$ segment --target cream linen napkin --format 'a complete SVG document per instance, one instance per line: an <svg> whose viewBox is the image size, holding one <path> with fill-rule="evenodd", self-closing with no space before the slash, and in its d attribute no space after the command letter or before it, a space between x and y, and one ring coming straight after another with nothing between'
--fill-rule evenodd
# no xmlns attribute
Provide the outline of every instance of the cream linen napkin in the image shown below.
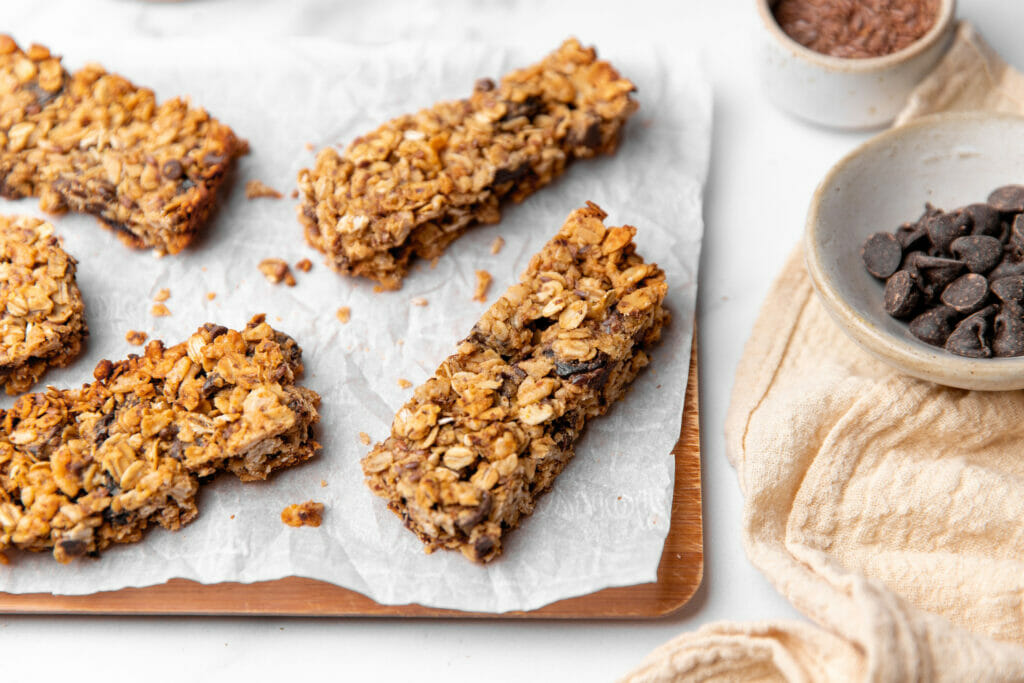
<svg viewBox="0 0 1024 683"><path fill-rule="evenodd" d="M739 365L726 426L727 449L745 498L743 537L751 560L795 606L821 627L798 622L741 624L717 623L680 636L651 653L627 681L753 680L762 681L1024 681L1024 422L1024 392L986 393L951 389L903 376L865 354L833 323L816 298L799 251L792 256L767 297ZM898 122L939 111L983 108L1024 113L1024 76L1008 67L968 24L962 24L950 52L914 93Z"/></svg>

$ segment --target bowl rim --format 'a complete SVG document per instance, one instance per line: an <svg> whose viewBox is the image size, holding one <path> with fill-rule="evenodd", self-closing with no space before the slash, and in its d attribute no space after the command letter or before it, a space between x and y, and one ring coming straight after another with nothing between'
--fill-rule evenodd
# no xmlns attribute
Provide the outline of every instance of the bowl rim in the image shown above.
<svg viewBox="0 0 1024 683"><path fill-rule="evenodd" d="M759 15L764 26L780 46L788 50L796 57L825 68L843 72L858 73L867 73L881 71L910 60L935 45L952 25L956 12L956 0L941 0L935 21L930 29L920 38L899 51L878 57L862 58L851 58L837 57L820 53L801 44L784 32L775 18L771 6L779 0L756 0Z"/></svg>
<svg viewBox="0 0 1024 683"><path fill-rule="evenodd" d="M861 156L878 147L886 147L896 138L921 130L952 122L1012 121L1024 127L1024 115L974 111L936 114L923 117L901 126L891 128L869 139L847 154L828 171L815 190L807 214L803 243L805 263L814 288L832 317L857 344L873 355L903 372L944 385L968 389L1001 390L1024 388L1024 356L1005 358L970 358L957 356L937 347L933 349L918 346L879 327L851 305L839 292L832 279L825 271L818 233L823 198L835 184L836 177Z"/></svg>

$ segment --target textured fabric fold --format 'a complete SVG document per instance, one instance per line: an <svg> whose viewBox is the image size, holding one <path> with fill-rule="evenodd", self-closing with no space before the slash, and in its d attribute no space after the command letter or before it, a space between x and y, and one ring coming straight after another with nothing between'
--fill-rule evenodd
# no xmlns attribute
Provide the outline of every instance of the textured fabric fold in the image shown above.
<svg viewBox="0 0 1024 683"><path fill-rule="evenodd" d="M1024 456L1024 392L973 392L948 388L904 376L858 349L832 321L814 293L800 251L796 250L770 290L739 363L725 428L727 455L737 472L744 499L742 538L750 560L814 625L791 621L753 624L717 623L680 636L653 652L628 681L743 680L831 681L1024 681ZM1008 67L968 24L961 24L954 45L933 73L915 90L898 122L941 111L979 108L1024 113L1024 76Z"/></svg>

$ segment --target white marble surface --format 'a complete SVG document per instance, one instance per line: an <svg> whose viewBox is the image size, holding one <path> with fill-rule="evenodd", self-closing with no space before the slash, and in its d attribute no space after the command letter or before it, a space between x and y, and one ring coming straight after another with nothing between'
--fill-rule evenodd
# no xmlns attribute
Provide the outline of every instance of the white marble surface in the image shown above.
<svg viewBox="0 0 1024 683"><path fill-rule="evenodd" d="M569 32L600 45L603 35L645 41L688 41L703 49L715 87L715 130L705 210L706 229L699 300L703 450L705 557L704 584L689 605L672 617L655 621L597 622L408 621L385 619L249 619L0 617L0 642L5 680L45 680L63 670L81 680L143 675L156 680L296 680L308 676L344 680L610 680L630 670L649 650L682 631L721 619L759 620L799 616L746 559L739 536L741 500L734 472L725 459L722 429L736 363L767 287L800 235L809 196L826 169L868 134L846 134L808 127L774 110L759 91L753 62L754 0L635 2L630 3L517 1L356 3L256 0L147 3L124 0L49 0L45 3L0 0L3 27L21 40L38 40L58 48L62 37L85 33L114 40L126 26L137 36L213 34L310 35L379 43L397 38L472 38L509 43L522 33L549 35L552 45ZM1014 0L960 0L960 10L1012 64L1024 69L1024 43L1018 39L1024 5Z"/></svg>

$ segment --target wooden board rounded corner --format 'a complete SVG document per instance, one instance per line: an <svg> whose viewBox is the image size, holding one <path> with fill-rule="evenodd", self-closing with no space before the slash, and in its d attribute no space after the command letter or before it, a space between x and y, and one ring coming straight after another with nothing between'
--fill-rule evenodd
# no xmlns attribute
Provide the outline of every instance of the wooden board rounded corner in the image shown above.
<svg viewBox="0 0 1024 683"><path fill-rule="evenodd" d="M680 436L674 450L676 468L671 521L655 583L609 588L590 594L558 601L532 611L499 613L479 613L433 608L416 605L381 605L363 594L318 580L296 577L246 584L237 583L203 584L175 578L163 584L76 596L45 594L0 594L0 614L163 615L196 616L295 616L348 617L352 616L510 619L645 619L667 617L687 604L699 587L703 577L703 547L698 376L696 338L694 334Z"/></svg>

